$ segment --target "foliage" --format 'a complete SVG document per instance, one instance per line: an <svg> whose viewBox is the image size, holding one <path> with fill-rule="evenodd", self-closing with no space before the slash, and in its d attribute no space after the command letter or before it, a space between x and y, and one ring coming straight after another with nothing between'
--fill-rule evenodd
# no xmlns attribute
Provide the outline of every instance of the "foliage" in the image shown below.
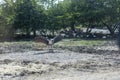
<svg viewBox="0 0 120 80"><path fill-rule="evenodd" d="M63 30L68 29L69 26L73 32L74 30L75 32L76 27L80 26L87 27L87 32L90 32L90 29L101 26L104 27L108 27L106 28L110 31L111 35L114 35L117 28L120 22L119 19L120 21L120 0L62 0L64 1L58 0L3 0L3 3L0 4L0 34L10 33L8 32L11 31L11 33L14 33L14 29L15 31L19 30L23 32L21 33L26 33L26 35L30 35L31 32L33 32L34 36L36 35L36 31L40 31L40 34L50 34L55 35L55 32L59 32L57 31L63 29ZM5 33L1 32L6 29Z"/></svg>
<svg viewBox="0 0 120 80"><path fill-rule="evenodd" d="M5 39L9 40L12 36L13 38L14 29L12 27L13 22L14 18L14 4L13 0L4 0L4 3L2 4L0 4L0 37L1 39L0 40Z"/></svg>
<svg viewBox="0 0 120 80"><path fill-rule="evenodd" d="M16 9L15 10L16 14L15 17L16 15L14 22L14 28L17 29L21 29L25 32L26 32L27 35L30 35L30 32L33 31L34 33L34 35L36 35L36 31L37 29L41 29L43 27L44 21L44 16L45 16L43 12L42 6L38 4L37 3L35 0L19 0L21 1L17 1L16 4Z"/></svg>

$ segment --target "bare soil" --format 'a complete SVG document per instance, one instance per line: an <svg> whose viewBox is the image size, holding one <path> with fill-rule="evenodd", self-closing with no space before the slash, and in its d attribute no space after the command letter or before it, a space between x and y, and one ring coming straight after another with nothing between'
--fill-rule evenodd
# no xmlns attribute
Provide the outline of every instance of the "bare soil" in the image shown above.
<svg viewBox="0 0 120 80"><path fill-rule="evenodd" d="M1 43L0 46L0 80L120 80L120 55L118 51L118 48L115 43L111 42L108 43L100 46L95 46L88 48L89 47L84 48L87 49L83 51L80 49L82 48L77 46L77 49L75 46L70 48L54 48L54 53L49 53L46 47L46 46L33 43L26 43L13 42L9 43Z"/></svg>

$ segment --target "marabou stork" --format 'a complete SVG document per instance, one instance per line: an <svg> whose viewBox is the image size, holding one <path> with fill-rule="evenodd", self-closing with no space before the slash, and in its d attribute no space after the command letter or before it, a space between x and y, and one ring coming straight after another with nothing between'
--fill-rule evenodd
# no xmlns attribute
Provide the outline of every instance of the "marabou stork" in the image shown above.
<svg viewBox="0 0 120 80"><path fill-rule="evenodd" d="M35 37L35 41L38 42L40 42L46 44L48 47L49 52L52 53L53 53L53 45L58 42L62 40L62 36L60 35L55 36L53 39L47 39L47 38L43 36L39 36Z"/></svg>

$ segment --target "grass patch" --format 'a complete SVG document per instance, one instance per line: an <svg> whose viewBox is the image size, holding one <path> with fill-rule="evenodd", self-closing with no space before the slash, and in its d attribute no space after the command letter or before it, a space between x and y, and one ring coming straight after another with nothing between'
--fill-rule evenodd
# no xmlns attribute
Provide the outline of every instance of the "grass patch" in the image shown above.
<svg viewBox="0 0 120 80"><path fill-rule="evenodd" d="M37 47L42 46L43 46L43 47L47 45L44 44L39 42L27 41L19 41L17 42L0 42L0 46L2 47L7 46L5 47L10 46L32 46L30 47L34 46L32 47L37 46L39 46Z"/></svg>
<svg viewBox="0 0 120 80"><path fill-rule="evenodd" d="M84 40L76 38L74 39L64 39L61 41L55 44L55 46L90 46L97 45L101 45L107 42L107 40ZM45 44L38 42L40 43L38 43L31 41L19 41L17 42L0 42L0 46L6 46L15 45L13 46L18 45L32 46L47 46Z"/></svg>
<svg viewBox="0 0 120 80"><path fill-rule="evenodd" d="M55 45L62 46L90 46L97 45L101 45L107 42L108 41L102 40L88 40L74 39L65 39L60 42L55 44Z"/></svg>

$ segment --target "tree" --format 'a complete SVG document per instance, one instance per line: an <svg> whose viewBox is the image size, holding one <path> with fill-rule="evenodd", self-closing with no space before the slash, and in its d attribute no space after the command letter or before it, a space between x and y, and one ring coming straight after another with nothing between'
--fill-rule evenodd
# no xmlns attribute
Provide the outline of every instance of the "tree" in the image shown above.
<svg viewBox="0 0 120 80"><path fill-rule="evenodd" d="M7 39L8 41L11 37L15 36L13 35L15 31L14 30L12 26L14 18L15 13L14 12L14 8L15 4L14 6L14 0L3 0L4 3L1 3L0 6L0 37L3 39Z"/></svg>
<svg viewBox="0 0 120 80"><path fill-rule="evenodd" d="M51 34L54 36L55 31L62 29L61 28L61 24L60 19L61 21L61 16L63 16L64 12L62 9L62 7L59 1L59 3L54 3L57 1L55 0L51 0L51 2L49 2L50 7L46 9L47 19L46 25L47 29L48 30L53 33Z"/></svg>
<svg viewBox="0 0 120 80"><path fill-rule="evenodd" d="M116 31L118 24L119 26L120 20L119 22L120 18L120 14L119 16L120 10L120 5L119 7L120 1L118 0L106 0L108 1L104 1L104 4L105 16L104 20L102 20L103 24L107 27L113 37L114 33L115 35L115 29Z"/></svg>
<svg viewBox="0 0 120 80"><path fill-rule="evenodd" d="M87 26L87 32L88 30L88 29L92 27L92 26L97 24L101 22L100 21L104 18L103 13L104 13L103 10L102 3L98 0L78 0L74 1L76 0L71 0L71 4L70 11L72 15L72 23L77 24L75 23L81 24Z"/></svg>
<svg viewBox="0 0 120 80"><path fill-rule="evenodd" d="M35 32L34 33L34 37L36 34L36 30L41 29L43 23L43 19L44 15L42 7L39 3L38 5L36 0L22 0L20 1L16 1L16 5L17 5L15 12L16 10L16 16L14 21L14 25L15 29L20 29L24 31L25 33L26 31L27 36L29 36L31 31Z"/></svg>
<svg viewBox="0 0 120 80"><path fill-rule="evenodd" d="M71 16L69 12L70 2L70 0L65 0L63 1L59 3L58 2L58 6L57 11L58 9L57 13L61 14L57 16L58 22L59 20L59 26L60 24L61 28L65 29L70 26L70 24L71 20L70 22Z"/></svg>

